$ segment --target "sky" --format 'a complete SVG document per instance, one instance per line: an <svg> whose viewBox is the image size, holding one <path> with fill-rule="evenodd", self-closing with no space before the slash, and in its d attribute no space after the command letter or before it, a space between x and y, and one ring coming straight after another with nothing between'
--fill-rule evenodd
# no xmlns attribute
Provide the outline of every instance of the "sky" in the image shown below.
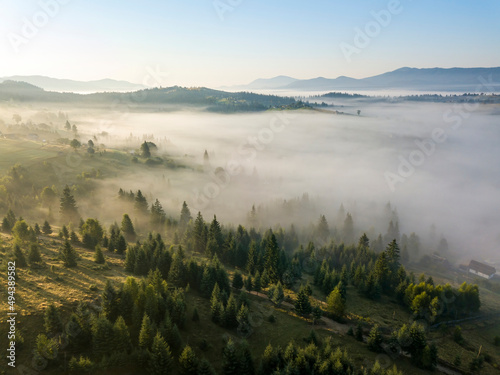
<svg viewBox="0 0 500 375"><path fill-rule="evenodd" d="M500 2L496 0L473 1L457 0L385 0L359 1L317 0L313 1L277 0L100 0L0 0L0 77L15 75L42 75L80 80L109 78L156 86L201 86L214 87L249 83L255 79L286 75L301 79L322 77L334 78L342 75L361 78L379 74L406 66L420 68L443 67L500 67Z"/></svg>

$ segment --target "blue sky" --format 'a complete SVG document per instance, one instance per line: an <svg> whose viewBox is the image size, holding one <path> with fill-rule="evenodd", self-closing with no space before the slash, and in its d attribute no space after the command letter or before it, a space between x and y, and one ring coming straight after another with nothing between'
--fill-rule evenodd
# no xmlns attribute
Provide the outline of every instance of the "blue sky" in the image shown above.
<svg viewBox="0 0 500 375"><path fill-rule="evenodd" d="M0 76L36 74L83 80L107 78L122 79L140 83L151 76L151 71L159 72L155 81L164 86L178 85L215 87L249 82L257 78L285 75L301 78L349 76L360 78L404 67L459 67L500 66L500 1L428 0L339 1L335 0L298 1L290 0L99 0L0 0ZM375 19L373 12L388 12L389 5L395 2L397 11L385 26ZM356 28L365 32L370 25L373 29L367 46L355 44ZM357 48L347 59L341 45Z"/></svg>

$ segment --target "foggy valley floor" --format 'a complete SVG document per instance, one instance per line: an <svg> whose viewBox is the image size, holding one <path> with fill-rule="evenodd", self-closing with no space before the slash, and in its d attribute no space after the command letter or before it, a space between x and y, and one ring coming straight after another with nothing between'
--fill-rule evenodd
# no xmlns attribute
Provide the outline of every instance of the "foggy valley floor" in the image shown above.
<svg viewBox="0 0 500 375"><path fill-rule="evenodd" d="M8 261L19 256L16 244L27 261L26 267L19 266L16 300L24 346L17 359L33 369L33 352L38 348L45 374L69 371L71 356L75 358L71 371L114 373L132 360L131 373L137 373L152 360L147 353L163 353L159 338L153 348L154 331L160 332L170 348L172 371L185 371L182 355L187 344L199 359L207 358L219 373L226 372L232 349L239 359L250 353L256 373L265 373L293 340L312 368L335 357L346 371L369 371L377 361L387 375L394 364L405 374L446 373L465 373L475 358L482 358L482 374L498 374L498 346L499 280L485 280L460 271L457 266L473 259L499 268L500 222L498 104L460 105L453 103L371 103L347 99L326 110L269 110L261 113L221 114L184 110L169 112L122 111L114 108L65 105L4 103L0 108L0 217L7 219L1 238L2 278L6 278ZM439 349L433 365L403 345L402 354L389 353L396 332L415 321L424 324L428 358L433 343ZM123 334L117 315L123 316L131 344L119 354L107 352L114 342L107 336ZM480 316L478 320L460 322L463 339L457 339L455 325L430 328L434 324ZM59 317L46 318L51 303L58 309L65 328L47 328L47 319L57 326ZM342 312L335 310L329 298L340 285ZM70 318L87 336L67 334ZM481 303L476 310L462 303L478 293ZM364 342L348 335L349 327L356 331L361 326ZM101 247L106 262L96 263L96 245ZM35 233L35 222L41 231L46 220L53 233ZM129 214L134 236L128 232L122 215ZM41 260L30 260L34 245L41 252ZM52 344L59 347L54 359L45 352ZM309 357L307 345L315 345L319 357ZM394 238L399 246L397 258L390 251ZM278 282L283 285L283 297L274 297ZM335 351L337 347L348 350L350 360ZM69 343L49 343L62 334ZM35 343L39 334L46 334L46 344ZM381 343L369 344L372 335L380 335ZM86 316L78 302L90 302ZM297 366L292 357L279 363ZM235 274L241 275L243 285L235 285ZM313 306L322 312L321 320L315 318ZM68 196L75 199L76 211L72 211ZM143 324L153 324L148 337ZM75 254L76 266L67 262ZM222 292L214 292L215 279ZM403 282L406 292L397 292ZM273 347L263 356L267 344ZM260 284L265 272L268 281ZM367 244L360 240L366 232ZM387 255L388 265L381 265Z"/></svg>

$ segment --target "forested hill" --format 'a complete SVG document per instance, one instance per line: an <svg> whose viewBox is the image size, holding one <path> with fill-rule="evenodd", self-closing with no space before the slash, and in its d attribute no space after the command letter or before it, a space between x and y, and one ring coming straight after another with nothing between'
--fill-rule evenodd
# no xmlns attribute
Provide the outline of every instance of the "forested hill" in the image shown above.
<svg viewBox="0 0 500 375"><path fill-rule="evenodd" d="M0 84L0 101L33 102L51 103L49 102L89 104L108 105L114 108L125 105L129 108L154 107L158 110L168 110L175 106L187 106L215 112L241 112L262 111L274 108L294 108L308 106L300 102L296 102L294 98L271 95L263 95L246 92L233 93L205 88L188 88L176 86L165 88L155 88L126 93L117 93L111 92L88 94L62 93L46 91L40 88L24 82L6 81Z"/></svg>

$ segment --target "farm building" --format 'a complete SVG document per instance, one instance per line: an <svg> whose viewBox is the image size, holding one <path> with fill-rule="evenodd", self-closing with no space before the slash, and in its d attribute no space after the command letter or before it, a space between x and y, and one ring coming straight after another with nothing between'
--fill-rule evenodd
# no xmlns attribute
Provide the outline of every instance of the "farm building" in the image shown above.
<svg viewBox="0 0 500 375"><path fill-rule="evenodd" d="M496 269L493 267L477 261L473 260L471 260L468 267L468 273L473 274L487 279L491 279L496 273Z"/></svg>

